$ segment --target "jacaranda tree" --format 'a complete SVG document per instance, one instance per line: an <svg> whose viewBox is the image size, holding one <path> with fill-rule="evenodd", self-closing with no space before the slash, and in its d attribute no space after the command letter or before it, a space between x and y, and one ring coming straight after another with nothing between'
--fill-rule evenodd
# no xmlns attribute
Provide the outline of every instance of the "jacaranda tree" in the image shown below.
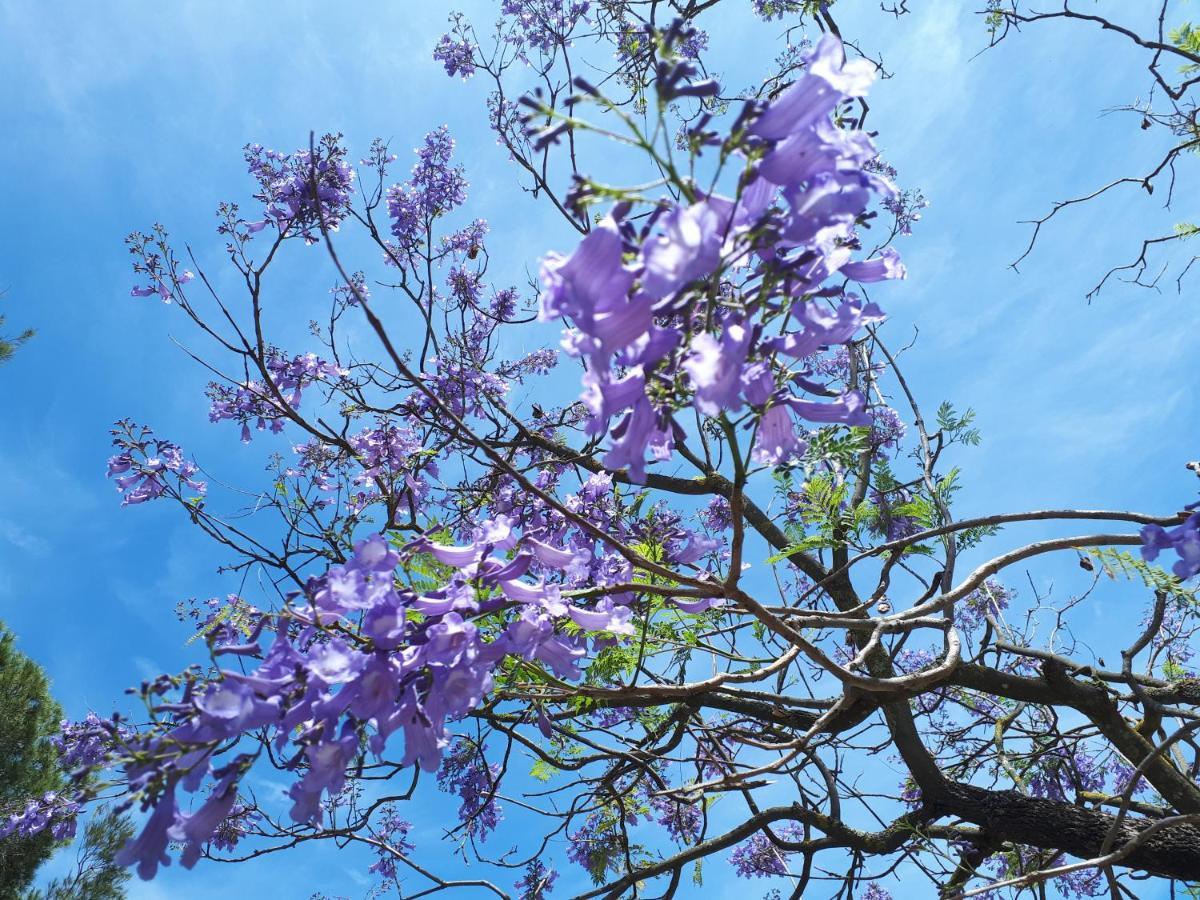
<svg viewBox="0 0 1200 900"><path fill-rule="evenodd" d="M430 131L409 161L378 140L353 156L342 135L298 136L294 153L245 147L252 199L220 204L219 229L240 292L159 227L129 236L138 297L161 298L211 341L210 420L236 440L283 432L291 449L270 454L267 482L235 490L143 424L118 422L109 472L127 505L169 501L227 552L240 592L186 609L208 646L193 668L142 683L139 708L68 726L60 749L79 789L29 801L9 817L9 834L65 826L93 802L141 812L140 830L118 857L148 879L167 863L246 859L325 840L371 847L380 891L411 897L452 889L542 899L571 866L591 876L586 897L703 895L706 867L728 865L778 896L862 897L1056 894L1123 897L1200 882L1200 681L1192 672L1200 512L1067 509L956 516L954 498L963 478L946 451L979 442L970 412L915 396L885 322L890 280L905 277L901 248L926 202L879 154L864 120L877 66L816 0L755 0L741 12L789 24L761 82L743 91L712 78L704 22L719 0L504 0L487 30L458 15L433 53L451 76L488 81L487 117L522 189L559 211L575 238L546 249L531 289L492 282L488 261L506 248L469 209L467 178L446 128ZM1087 654L1070 628L1096 580L1117 576L1146 615L1137 630L1111 635L1110 664ZM444 832L476 866L464 874L430 868L412 826L431 789L451 794L459 816ZM1052 554L1078 561L1082 587L1068 598L1020 590L1012 574ZM285 256L336 286L319 315L270 290ZM297 314L312 318L310 346L279 347L272 328ZM1026 23L1022 9L991 2L984 11L995 37ZM266 770L288 784L288 803L256 797L247 779ZM1025 522L1058 522L1063 535L1026 544L1010 535ZM1190 43L1134 36L1141 50L1194 54ZM561 346L535 344L560 326Z"/></svg>

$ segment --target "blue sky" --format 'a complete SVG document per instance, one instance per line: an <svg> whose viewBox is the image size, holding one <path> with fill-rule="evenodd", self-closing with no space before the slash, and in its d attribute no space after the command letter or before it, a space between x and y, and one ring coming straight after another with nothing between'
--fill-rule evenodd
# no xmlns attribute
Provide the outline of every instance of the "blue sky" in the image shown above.
<svg viewBox="0 0 1200 900"><path fill-rule="evenodd" d="M306 144L309 130L344 132L356 156L379 134L402 155L433 127L449 124L472 183L470 213L491 220L493 269L499 280L520 283L543 251L571 246L568 230L514 187L512 171L481 120L483 85L448 80L430 56L450 7L439 3L193 2L0 0L1 165L7 174L0 275L10 325L37 327L39 337L0 372L0 615L52 677L57 695L70 714L109 709L142 677L196 661L172 610L178 599L225 594L234 588L213 572L222 559L167 506L123 509L103 475L112 421L129 415L184 445L205 466L252 483L269 443L239 444L232 426L208 426L203 373L169 338L194 346L197 339L176 310L128 296L132 279L122 237L159 220L213 272L223 256L212 213L220 199L248 199L240 148L249 141L288 150ZM876 14L842 24L881 53L894 76L874 89L870 124L905 185L921 187L932 202L915 234L900 245L911 277L877 297L892 316L893 335L919 326L919 341L906 360L916 390L930 408L944 398L976 409L986 442L967 456L961 514L1065 506L1169 511L1192 499L1195 481L1182 464L1196 455L1198 408L1193 378L1200 310L1189 290L1157 293L1115 285L1088 306L1082 295L1108 266L1134 255L1141 236L1164 233L1189 211L1166 212L1134 190L1075 211L1050 227L1019 275L1007 268L1029 236L1019 221L1043 213L1052 199L1083 191L1151 162L1162 146L1121 116L1100 114L1143 93L1145 70L1114 36L1049 25L979 57L986 33L968 3L914 3L914 14L897 23ZM367 858L321 850L183 874L175 868L131 893L134 898L232 896L306 897L314 890L358 896ZM314 256L278 284L275 330L300 351L307 321L335 280L326 260ZM736 13L711 32L714 58L732 60L729 83L749 82L754 49L771 31L745 25L750 0L727 0ZM1083 612L1088 635L1097 642L1142 610L1142 600L1110 590ZM435 854L436 817L418 824L418 842ZM1070 568L1033 573L1042 585L1070 577Z"/></svg>

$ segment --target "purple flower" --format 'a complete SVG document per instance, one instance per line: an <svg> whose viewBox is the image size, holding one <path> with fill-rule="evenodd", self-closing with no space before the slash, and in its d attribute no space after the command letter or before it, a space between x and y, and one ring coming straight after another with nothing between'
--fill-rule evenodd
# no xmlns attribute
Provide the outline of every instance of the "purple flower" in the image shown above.
<svg viewBox="0 0 1200 900"><path fill-rule="evenodd" d="M835 36L826 33L806 61L807 72L762 114L751 127L753 134L775 140L794 135L820 118L830 114L838 102L847 97L864 96L875 77L875 65L866 59L846 62L844 48Z"/></svg>
<svg viewBox="0 0 1200 900"><path fill-rule="evenodd" d="M668 413L656 410L644 396L636 400L630 412L611 430L612 447L603 459L604 466L612 470L627 468L631 481L641 484L645 479L645 455L648 448L656 460L665 460L670 457L677 436L682 432Z"/></svg>
<svg viewBox="0 0 1200 900"><path fill-rule="evenodd" d="M690 281L710 274L718 264L731 212L728 203L715 203L705 200L686 207L676 207L660 220L660 232L643 245L641 259L643 267L642 290L652 299L659 300L673 293Z"/></svg>
<svg viewBox="0 0 1200 900"><path fill-rule="evenodd" d="M198 810L193 813L178 813L175 822L168 830L168 835L172 840L181 842L185 845L179 861L186 868L191 869L200 857L203 845L208 842L232 811L237 795L236 768L221 780Z"/></svg>
<svg viewBox="0 0 1200 900"><path fill-rule="evenodd" d="M730 855L730 860L738 876L745 878L784 875L788 873L788 852L777 847L765 833L757 832L752 837L738 845ZM779 827L773 827L775 834L781 839L787 841L802 841L802 829L795 823L789 823Z"/></svg>
<svg viewBox="0 0 1200 900"><path fill-rule="evenodd" d="M494 830L503 818L501 806L493 797L501 769L498 763L487 764L484 754L486 749L466 740L460 740L454 750L445 756L437 776L438 787L443 791L457 794L462 802L458 813L460 820L467 824L467 832L483 841Z"/></svg>
<svg viewBox="0 0 1200 900"><path fill-rule="evenodd" d="M990 578L956 604L955 613L956 625L965 631L975 630L983 624L986 615L999 616L1002 611L1008 608L1013 594L998 581Z"/></svg>
<svg viewBox="0 0 1200 900"><path fill-rule="evenodd" d="M704 509L698 512L698 517L706 529L712 532L723 532L729 529L732 525L731 511L729 501L724 497L718 496L712 498Z"/></svg>
<svg viewBox="0 0 1200 900"><path fill-rule="evenodd" d="M0 819L0 841L14 833L19 837L29 837L48 830L56 841L72 839L76 832L78 815L82 809L81 803L54 792L48 792L40 797L28 800L24 809Z"/></svg>
<svg viewBox="0 0 1200 900"><path fill-rule="evenodd" d="M886 448L898 450L900 442L906 434L906 425L898 413L889 406L875 406L870 409L869 414L871 418L871 428L869 439L873 447L881 449Z"/></svg>
<svg viewBox="0 0 1200 900"><path fill-rule="evenodd" d="M380 808L380 820L378 825L371 827L372 836L382 842L385 846L375 846L374 849L379 858L369 869L369 873L379 875L385 880L395 881L397 877L395 854L410 854L416 847L407 839L412 827L411 823L399 816L397 807L393 804L386 804Z"/></svg>
<svg viewBox="0 0 1200 900"><path fill-rule="evenodd" d="M568 607L568 616L586 631L603 632L622 635L631 635L635 632L630 621L633 611L627 606L614 605L612 598L606 597L595 604L592 609L582 609L573 605Z"/></svg>
<svg viewBox="0 0 1200 900"><path fill-rule="evenodd" d="M534 859L528 864L522 877L514 885L518 893L519 900L543 900L552 890L559 873L553 869L547 868L539 859Z"/></svg>
<svg viewBox="0 0 1200 900"><path fill-rule="evenodd" d="M198 502L206 492L207 484L194 478L199 470L195 463L184 458L181 448L172 442L156 438L148 427L137 425L129 420L120 420L110 432L114 436L113 444L123 451L108 460L107 477L114 478L117 490L123 494L122 506L134 505L155 499L165 494L180 497L184 486L200 495L191 502Z"/></svg>
<svg viewBox="0 0 1200 900"><path fill-rule="evenodd" d="M1186 667L1195 655L1193 640L1197 629L1195 612L1191 606L1172 597L1167 603L1161 623L1151 642L1153 647L1166 658L1163 665L1164 673L1170 678L1193 677L1193 673ZM1149 624L1152 614L1149 610L1139 625L1144 628Z"/></svg>
<svg viewBox="0 0 1200 900"><path fill-rule="evenodd" d="M455 145L446 125L426 135L422 146L416 150L418 158L407 183L391 187L387 193L388 212L392 220L391 231L396 240L401 261L406 260L420 247L430 226L434 220L451 212L465 202L467 183L462 166L450 165ZM481 238L482 234L476 225L476 232Z"/></svg>
<svg viewBox="0 0 1200 900"><path fill-rule="evenodd" d="M299 408L304 391L313 384L337 380L347 375L347 371L310 353L289 358L278 348L270 347L263 363L269 380L251 380L239 385L225 385L212 382L206 392L211 402L208 420L214 423L227 420L242 423L241 439L244 444L251 441L250 423L255 421L257 430L265 430L269 424L273 433L281 432L292 410Z"/></svg>
<svg viewBox="0 0 1200 900"><path fill-rule="evenodd" d="M759 418L758 431L751 454L753 460L758 463L771 466L779 465L803 453L806 443L799 437L787 407L780 405L773 405Z"/></svg>
<svg viewBox="0 0 1200 900"><path fill-rule="evenodd" d="M1200 572L1200 511L1195 511L1181 525L1169 531L1157 525L1147 525L1142 528L1141 535L1143 545L1141 553L1145 561L1154 561L1163 550L1173 550L1179 557L1172 569L1177 578L1186 579ZM1189 509L1199 505L1194 503Z"/></svg>
<svg viewBox="0 0 1200 900"><path fill-rule="evenodd" d="M326 228L335 231L347 215L356 173L346 161L347 150L340 144L341 135L325 134L313 149L298 150L290 155L267 149L258 144L246 145L244 155L250 174L258 181L260 190L253 196L264 204L266 219L276 225L281 233L299 233L309 245L316 242L323 221Z"/></svg>
<svg viewBox="0 0 1200 900"><path fill-rule="evenodd" d="M1027 784L1031 795L1061 801L1072 798L1080 791L1098 791L1103 789L1106 773L1096 758L1077 745L1070 748L1062 746L1047 748L1037 748L1027 778Z"/></svg>
<svg viewBox="0 0 1200 900"><path fill-rule="evenodd" d="M551 56L558 47L565 46L570 40L571 34L581 21L585 21L591 4L585 0L501 0L500 11L507 29L503 39L515 48L519 58L526 63L531 63L527 50L532 49L545 56Z"/></svg>
<svg viewBox="0 0 1200 900"><path fill-rule="evenodd" d="M882 532L889 542L904 539L922 530L922 522L913 515L899 514L897 509L911 503L912 499L911 493L902 488L884 491L873 486L871 490L871 502L876 508L878 516L878 530Z"/></svg>
<svg viewBox="0 0 1200 900"><path fill-rule="evenodd" d="M153 879L159 865L169 865L171 861L166 849L171 838L168 833L175 824L177 816L174 784L169 784L153 804L153 811L142 831L137 837L130 840L117 854L114 860L119 866L129 866L136 863L139 877L145 880Z"/></svg>
<svg viewBox="0 0 1200 900"><path fill-rule="evenodd" d="M830 117L840 100L862 94L874 76L874 67L865 61L846 64L838 39L826 36L808 59L808 73L753 120L749 132L768 148L757 177L750 177L736 200L711 194L686 204L660 203L639 234L620 206L584 238L570 257L551 254L542 261L541 319L569 318L564 348L585 362L583 402L589 411L588 433L601 435L619 415L605 467L626 468L634 481L644 480L646 454L665 461L682 435L673 423L679 371L686 373L697 411L709 417L738 411L746 400L759 416L759 436L752 454L757 461L776 466L804 451L792 417L817 423L870 425L861 395L848 392L826 403L794 396L795 387L827 397L834 394L801 373L776 384L777 354L806 360L828 348L851 341L860 329L883 319L880 309L851 295L832 305L821 299L840 295L840 290L819 290L821 283L838 272L865 282L904 276L904 269L891 249L865 262L851 260L857 242L853 229L873 193L889 197L895 189L879 175L864 168L877 155L867 134L837 127ZM725 266L771 287L735 314L715 307L713 278ZM659 66L659 90L671 92L695 73L687 61ZM783 333L764 341L756 316L787 311ZM784 211L772 206L782 197ZM692 335L684 350L684 331Z"/></svg>
<svg viewBox="0 0 1200 900"><path fill-rule="evenodd" d="M672 839L681 844L691 844L697 841L703 826L702 803L685 803L662 796L650 797L650 805L654 812L655 820L664 827Z"/></svg>
<svg viewBox="0 0 1200 900"><path fill-rule="evenodd" d="M444 34L433 52L433 58L437 61L442 62L448 76L460 75L463 80L467 80L475 73L474 52L476 48L472 43L464 39L458 41L450 34Z"/></svg>
<svg viewBox="0 0 1200 900"><path fill-rule="evenodd" d="M741 407L742 377L746 359L752 344L753 332L738 321L728 320L724 326L719 341L707 332L701 332L690 343L690 354L680 365L688 374L695 390L694 405L703 415L718 416L724 411L737 412Z"/></svg>
<svg viewBox="0 0 1200 900"><path fill-rule="evenodd" d="M336 794L344 786L347 768L359 751L359 737L351 722L347 721L337 739L326 739L322 736L307 747L304 753L308 768L304 776L290 787L288 794L294 802L289 814L296 822L320 825L323 818L323 812L320 802L322 793Z"/></svg>
<svg viewBox="0 0 1200 900"><path fill-rule="evenodd" d="M906 269L899 259L899 254L891 247L882 249L880 256L867 260L847 263L841 267L840 272L847 277L863 283L867 283L893 279L903 279L906 275Z"/></svg>

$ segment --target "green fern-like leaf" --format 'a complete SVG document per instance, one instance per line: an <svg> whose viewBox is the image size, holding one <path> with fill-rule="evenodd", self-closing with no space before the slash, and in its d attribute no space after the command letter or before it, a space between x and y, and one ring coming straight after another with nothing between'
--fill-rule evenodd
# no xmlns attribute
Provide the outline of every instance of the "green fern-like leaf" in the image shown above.
<svg viewBox="0 0 1200 900"><path fill-rule="evenodd" d="M1103 572L1112 579L1123 578L1130 580L1140 581L1151 590L1195 602L1197 598L1197 588L1187 587L1182 581L1163 569L1147 562L1127 551L1115 548L1087 548L1085 552L1099 563Z"/></svg>

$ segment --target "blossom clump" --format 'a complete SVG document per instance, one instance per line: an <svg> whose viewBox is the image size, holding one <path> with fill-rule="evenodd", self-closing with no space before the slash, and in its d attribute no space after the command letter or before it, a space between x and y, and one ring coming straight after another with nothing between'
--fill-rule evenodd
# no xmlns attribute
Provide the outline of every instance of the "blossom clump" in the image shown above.
<svg viewBox="0 0 1200 900"><path fill-rule="evenodd" d="M579 552L559 550L530 533L518 534L505 516L481 522L470 543L450 546L423 536L402 549L405 557L425 556L453 572L441 587L420 593L400 588L395 577L402 553L378 533L356 544L352 558L310 581L280 614L258 616L242 642L209 641L219 667L214 678L187 677L177 701L161 697L181 686L180 679L161 678L142 688L156 711L170 713L152 727L123 739L122 751L106 763L124 765L129 797L150 814L141 833L117 856L120 865L135 865L144 879L170 861L169 846L179 845L184 867L194 865L204 844L222 829L226 840L237 840L229 820L246 815L236 793L253 756L235 751L243 737L261 733L298 776L288 791L291 818L298 824L321 826L327 801L345 788L348 769L366 753L381 759L393 737L403 742L395 765L442 773L442 786L459 794L475 835L494 829L501 815L490 794L498 772L469 747L443 759L450 739L445 726L476 708L492 688L494 670L507 656L543 664L559 679L579 679L586 648L580 633L629 635L631 610L607 598L590 606L575 605L548 576L587 561ZM53 798L34 804L11 829L35 830L54 822ZM194 794L207 783L208 793L192 812L184 811L181 794ZM219 665L230 655L240 660L237 666ZM480 627L479 616L498 624Z"/></svg>
<svg viewBox="0 0 1200 900"><path fill-rule="evenodd" d="M201 496L207 492L207 483L194 478L199 470L194 462L185 458L182 449L172 442L154 437L150 428L123 419L112 428L113 443L121 452L108 459L107 476L114 479L117 489L123 496L122 505L136 505L173 492L177 493L185 486Z"/></svg>
<svg viewBox="0 0 1200 900"><path fill-rule="evenodd" d="M289 358L280 349L269 348L264 363L268 380L252 379L238 385L224 385L214 382L209 385L207 393L211 402L209 418L212 423L228 420L242 423L241 439L245 444L251 441L250 423L255 421L258 431L269 427L275 433L282 431L290 411L299 407L304 389L317 382L338 378L348 374L345 370L310 353Z"/></svg>
<svg viewBox="0 0 1200 900"><path fill-rule="evenodd" d="M286 154L255 144L246 145L244 155L248 169L260 186L254 197L264 204L265 219L247 225L248 232L254 233L273 223L281 234L299 234L308 244L315 243L322 227L335 231L347 214L356 174L346 160L347 151L340 143L341 135L325 134L314 147Z"/></svg>
<svg viewBox="0 0 1200 900"><path fill-rule="evenodd" d="M864 283L904 277L905 269L890 247L871 259L854 260L857 227L873 195L892 196L894 187L865 166L877 155L867 133L835 125L832 114L844 99L863 96L875 73L867 61L846 62L841 42L827 35L809 56L805 75L771 104L744 114L728 143L734 150L762 160L748 167L736 197L696 194L692 201L659 206L639 231L626 216L630 204L620 204L584 238L571 257L551 253L542 262L541 320L569 319L562 346L585 363L582 400L589 412L588 432L610 434L613 443L603 463L612 470L626 468L634 482L645 480L646 454L666 461L683 434L672 413L687 401L703 416L720 417L750 407L758 420L751 458L762 465L781 465L805 452L805 440L797 422L872 425L863 394L856 390L833 392L793 366L826 349L852 341L861 328L883 320L882 311L855 295L823 284L837 276ZM711 93L707 83L686 84L696 67L684 60L664 70L661 87L672 97Z"/></svg>
<svg viewBox="0 0 1200 900"><path fill-rule="evenodd" d="M1200 509L1190 514L1181 525L1169 531L1158 525L1153 524L1144 526L1141 531L1143 558L1148 561L1155 561L1160 553L1167 550L1174 551L1179 558L1172 567L1174 574L1181 579L1189 578L1200 572ZM1188 509L1194 509L1198 504L1194 504Z"/></svg>

